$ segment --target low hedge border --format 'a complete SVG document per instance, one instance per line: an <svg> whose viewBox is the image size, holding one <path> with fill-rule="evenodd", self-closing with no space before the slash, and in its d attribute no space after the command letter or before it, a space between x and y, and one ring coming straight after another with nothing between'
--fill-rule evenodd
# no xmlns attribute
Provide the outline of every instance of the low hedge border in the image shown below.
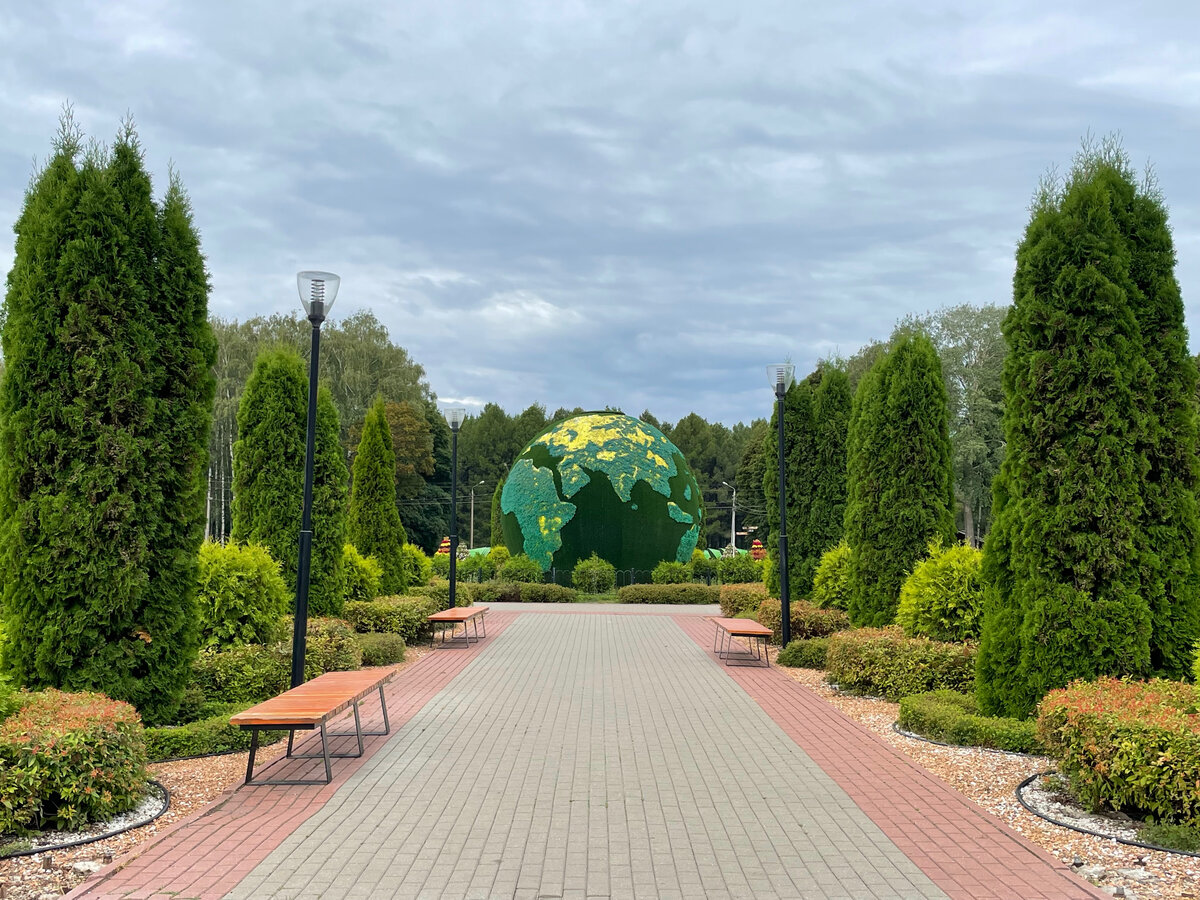
<svg viewBox="0 0 1200 900"><path fill-rule="evenodd" d="M249 749L251 733L231 725L228 720L234 714L249 707L244 704L229 704L212 713L205 718L185 725L145 728L145 736L148 760L156 763L241 752ZM260 745L272 744L286 737L287 731L260 731Z"/></svg>
<svg viewBox="0 0 1200 900"><path fill-rule="evenodd" d="M825 670L829 639L824 637L817 637L794 640L781 650L777 658L777 664L786 667L815 669L820 670Z"/></svg>
<svg viewBox="0 0 1200 900"><path fill-rule="evenodd" d="M864 628L836 633L829 638L826 665L829 681L848 693L880 697L895 702L907 696L945 689L966 693L974 690L976 648L972 645L936 642L925 638L907 638L897 626L879 629Z"/></svg>
<svg viewBox="0 0 1200 900"><path fill-rule="evenodd" d="M617 592L618 602L646 604L678 604L685 605L718 604L720 600L720 590L716 587L695 583L690 584L634 584L619 588Z"/></svg>
<svg viewBox="0 0 1200 900"><path fill-rule="evenodd" d="M818 608L804 599L789 602L791 630L791 638L798 639L825 637L850 628L849 618L844 611L833 608ZM778 644L782 642L782 616L781 601L775 598L767 597L760 602L756 618L759 623L772 629L771 643Z"/></svg>
<svg viewBox="0 0 1200 900"><path fill-rule="evenodd" d="M940 690L902 697L895 729L902 734L944 746L967 747L1020 755L1044 755L1045 751L1037 740L1035 722L1007 718L980 716L975 696L947 690Z"/></svg>
<svg viewBox="0 0 1200 900"><path fill-rule="evenodd" d="M719 600L722 616L731 618L742 617L755 618L762 602L767 596L765 584L732 584L722 585L719 589Z"/></svg>

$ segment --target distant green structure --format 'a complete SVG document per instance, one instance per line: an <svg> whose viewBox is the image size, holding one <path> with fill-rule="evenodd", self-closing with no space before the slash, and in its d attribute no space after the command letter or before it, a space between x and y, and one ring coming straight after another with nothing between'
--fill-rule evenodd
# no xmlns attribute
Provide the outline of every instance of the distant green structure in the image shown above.
<svg viewBox="0 0 1200 900"><path fill-rule="evenodd" d="M650 570L661 560L689 561L696 546L704 513L699 487L680 450L656 428L627 415L594 411L553 424L533 439L518 457L506 479L501 497L504 541L511 554L525 553L546 570L571 571L577 562L594 552L620 569Z"/></svg>

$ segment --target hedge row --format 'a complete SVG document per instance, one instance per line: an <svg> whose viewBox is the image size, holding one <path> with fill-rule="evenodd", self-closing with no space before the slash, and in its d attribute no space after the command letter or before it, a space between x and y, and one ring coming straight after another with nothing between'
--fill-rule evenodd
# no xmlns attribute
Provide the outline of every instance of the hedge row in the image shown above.
<svg viewBox="0 0 1200 900"><path fill-rule="evenodd" d="M984 747L1015 752L1030 753L1044 752L1037 738L1035 722L1002 717L981 716L975 696L950 690L939 690L900 698L898 722L901 728L934 740L964 746Z"/></svg>
<svg viewBox="0 0 1200 900"><path fill-rule="evenodd" d="M720 596L718 587L695 583L693 584L635 584L622 587L617 591L618 601L625 603L668 604L717 604Z"/></svg>
<svg viewBox="0 0 1200 900"><path fill-rule="evenodd" d="M1200 690L1194 685L1157 679L1139 683L1103 677L1096 682L1079 682L1047 694L1039 705L1036 734L1059 764L1079 799L1097 809L1110 807L1139 818L1200 828Z"/></svg>
<svg viewBox="0 0 1200 900"><path fill-rule="evenodd" d="M894 701L906 696L943 689L968 693L973 691L976 648L972 645L936 642L925 638L907 638L898 626L878 629L866 628L837 633L830 637L826 662L829 681L850 692L882 697Z"/></svg>
<svg viewBox="0 0 1200 900"><path fill-rule="evenodd" d="M143 797L146 784L146 749L140 717L132 706L97 693L65 693L53 689L21 696L22 706L0 724L0 833L20 833L44 827L65 830L78 828L90 821L104 819L133 808Z"/></svg>
<svg viewBox="0 0 1200 900"><path fill-rule="evenodd" d="M394 665L404 661L407 648L403 637L397 634L383 633L364 633L356 636L362 653L363 666L379 666Z"/></svg>
<svg viewBox="0 0 1200 900"><path fill-rule="evenodd" d="M730 584L722 585L719 589L719 599L722 615L726 617L755 617L763 600L767 598L766 586L762 583L754 584Z"/></svg>
<svg viewBox="0 0 1200 900"><path fill-rule="evenodd" d="M424 596L392 596L364 602L353 602L345 604L343 615L357 633L385 633L399 635L410 645L427 641L430 635L430 626L427 620L429 615L445 607L435 598Z"/></svg>
<svg viewBox="0 0 1200 900"><path fill-rule="evenodd" d="M158 762L174 758L207 755L248 750L252 733L230 725L229 720L232 715L246 708L246 704L227 704L219 706L210 706L205 718L183 725L145 728L146 749L149 762ZM273 744L287 735L286 731L260 731L259 744Z"/></svg>
<svg viewBox="0 0 1200 900"><path fill-rule="evenodd" d="M790 610L791 638L800 639L827 636L850 627L848 616L844 611L833 608L819 608L804 600L796 600L789 603ZM757 615L757 622L772 629L771 642L777 644L781 642L782 612L780 599L767 597L760 602Z"/></svg>
<svg viewBox="0 0 1200 900"><path fill-rule="evenodd" d="M780 651L777 661L780 666L816 669L825 669L829 639L824 637L816 637L791 641L787 646Z"/></svg>

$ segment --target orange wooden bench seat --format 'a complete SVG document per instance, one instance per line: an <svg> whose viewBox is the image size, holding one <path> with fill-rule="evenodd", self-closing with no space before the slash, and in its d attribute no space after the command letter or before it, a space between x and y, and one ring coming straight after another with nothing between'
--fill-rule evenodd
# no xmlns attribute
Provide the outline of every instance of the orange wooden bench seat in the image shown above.
<svg viewBox="0 0 1200 900"><path fill-rule="evenodd" d="M767 653L767 644L773 632L770 628L752 620L740 618L709 617L716 627L714 635L714 652L729 665L742 665L759 664L770 665ZM734 637L744 637L750 639L751 650L735 649Z"/></svg>
<svg viewBox="0 0 1200 900"><path fill-rule="evenodd" d="M451 639L447 641L445 629L441 630L442 640L440 646L447 647L465 647L486 637L486 624L484 616L490 607L484 606L472 606L468 607L456 607L436 612L426 618L434 626L441 624L450 626ZM458 624L463 625L463 634L459 637L453 636ZM431 648L433 648L436 628L431 627ZM469 624L474 626L474 635L470 635ZM483 625L482 638L479 631L481 623Z"/></svg>
<svg viewBox="0 0 1200 900"><path fill-rule="evenodd" d="M245 784L301 785L331 783L331 759L363 756L363 736L390 734L390 729L383 686L395 676L395 668L326 673L230 717L232 726L253 730ZM325 781L288 779L251 781L260 730L289 730L287 757L301 759L324 759ZM363 731L361 723L360 702L373 691L378 691L382 710L384 729L380 731ZM318 754L293 754L294 731L320 729L322 752ZM352 707L356 730L350 732L329 732L325 724ZM357 753L331 753L327 743L330 736L353 736L357 738Z"/></svg>

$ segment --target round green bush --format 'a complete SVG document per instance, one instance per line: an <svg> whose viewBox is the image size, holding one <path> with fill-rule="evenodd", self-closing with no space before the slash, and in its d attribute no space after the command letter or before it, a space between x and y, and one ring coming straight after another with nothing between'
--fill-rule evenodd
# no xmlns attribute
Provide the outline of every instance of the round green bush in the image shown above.
<svg viewBox="0 0 1200 900"><path fill-rule="evenodd" d="M379 595L383 572L382 566L374 557L361 555L353 545L348 543L344 545L343 570L346 586L345 601L350 602L359 602L372 600Z"/></svg>
<svg viewBox="0 0 1200 900"><path fill-rule="evenodd" d="M507 561L512 557L506 546L497 546L491 548L483 558L481 566L481 573L482 577L489 580L497 578L500 570Z"/></svg>
<svg viewBox="0 0 1200 900"><path fill-rule="evenodd" d="M404 661L406 649L406 643L400 635L389 633L366 633L355 636L362 653L362 662L364 666L383 666L396 664Z"/></svg>
<svg viewBox="0 0 1200 900"><path fill-rule="evenodd" d="M722 556L717 562L718 576L722 584L747 584L763 581L763 563L754 559L749 553L740 553L732 556Z"/></svg>
<svg viewBox="0 0 1200 900"><path fill-rule="evenodd" d="M200 546L198 576L197 611L200 623L201 646L225 648L241 644L266 643L277 638L277 622L288 609L290 593L280 571L280 566L262 545L206 542Z"/></svg>
<svg viewBox="0 0 1200 900"><path fill-rule="evenodd" d="M826 665L826 658L829 639L824 637L816 637L794 640L781 650L776 662L781 666L824 670Z"/></svg>
<svg viewBox="0 0 1200 900"><path fill-rule="evenodd" d="M525 583L541 583L544 578L544 573L538 563L523 554L514 555L500 567L498 576L501 580Z"/></svg>
<svg viewBox="0 0 1200 900"><path fill-rule="evenodd" d="M447 553L436 553L430 558L430 563L433 574L443 579L448 579L450 567L450 555Z"/></svg>
<svg viewBox="0 0 1200 900"><path fill-rule="evenodd" d="M709 583L718 576L718 559L712 557L700 550L696 550L693 554L689 565L692 573L692 577L696 580L702 580Z"/></svg>
<svg viewBox="0 0 1200 900"><path fill-rule="evenodd" d="M945 549L939 542L929 544L929 557L918 563L902 585L896 620L908 636L921 636L941 641L958 642L977 639L981 630L983 591L980 575L983 552L963 543Z"/></svg>
<svg viewBox="0 0 1200 900"><path fill-rule="evenodd" d="M613 591L615 587L616 576L615 567L610 563L600 558L594 552L589 558L580 561L576 564L572 573L572 583L577 590L589 594L604 594Z"/></svg>
<svg viewBox="0 0 1200 900"><path fill-rule="evenodd" d="M662 561L655 566L651 573L651 582L657 584L677 584L691 582L691 574L687 564L676 561Z"/></svg>
<svg viewBox="0 0 1200 900"><path fill-rule="evenodd" d="M483 577L482 573L484 556L478 554L473 554L458 560L456 567L456 582L479 582Z"/></svg>
<svg viewBox="0 0 1200 900"><path fill-rule="evenodd" d="M844 540L822 555L814 576L812 601L818 608L834 608L848 610L850 587L850 566L851 550Z"/></svg>

